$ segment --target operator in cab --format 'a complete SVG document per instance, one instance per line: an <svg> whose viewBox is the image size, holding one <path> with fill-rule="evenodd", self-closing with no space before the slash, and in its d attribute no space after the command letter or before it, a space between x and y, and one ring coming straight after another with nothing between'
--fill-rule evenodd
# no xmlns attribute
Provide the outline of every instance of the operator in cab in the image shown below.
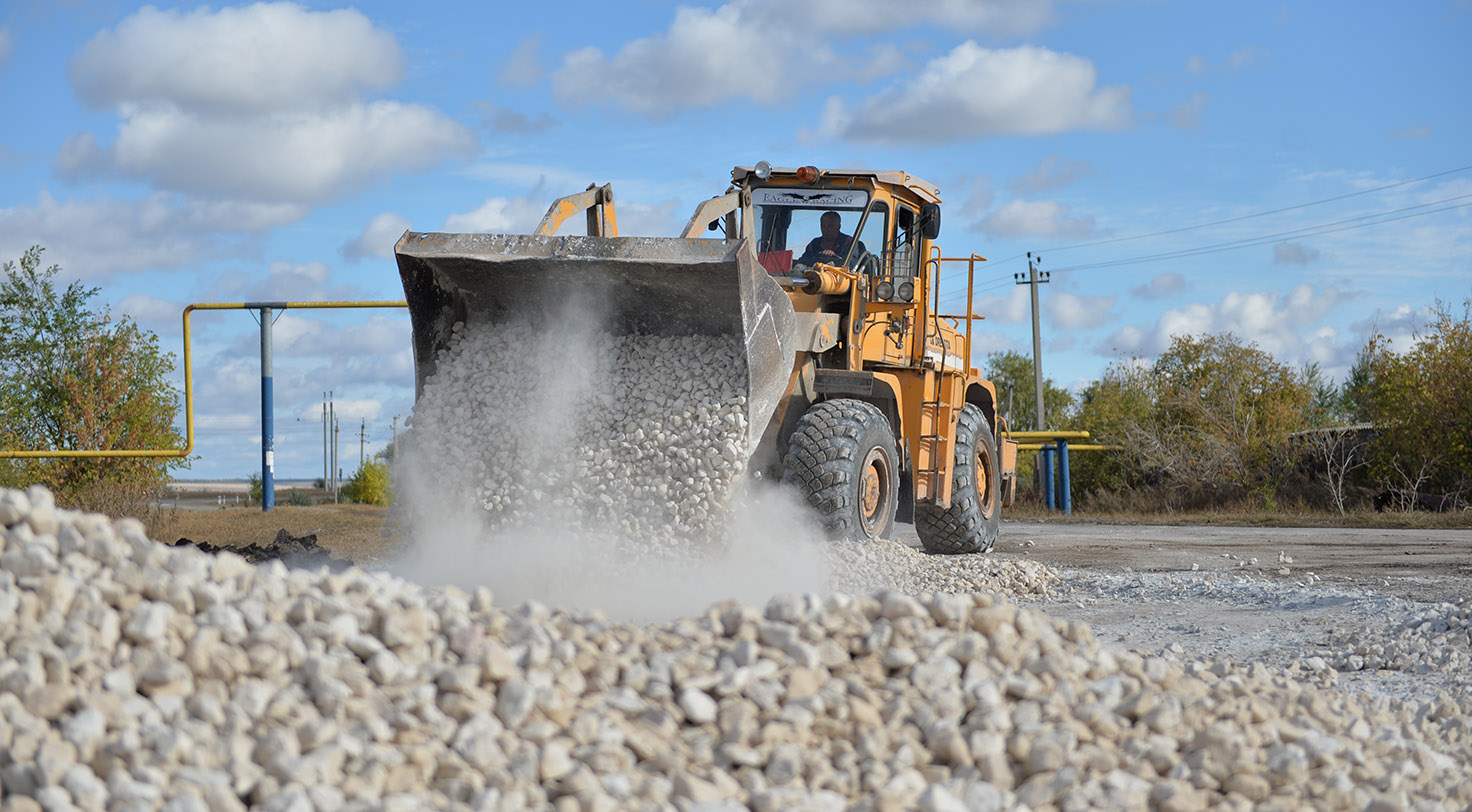
<svg viewBox="0 0 1472 812"><path fill-rule="evenodd" d="M841 263L848 254L853 241L852 237L841 232L841 217L837 211L827 211L820 218L821 235L810 241L804 252L795 264L810 266L819 263L835 265ZM858 246L860 255L866 250L861 240Z"/></svg>

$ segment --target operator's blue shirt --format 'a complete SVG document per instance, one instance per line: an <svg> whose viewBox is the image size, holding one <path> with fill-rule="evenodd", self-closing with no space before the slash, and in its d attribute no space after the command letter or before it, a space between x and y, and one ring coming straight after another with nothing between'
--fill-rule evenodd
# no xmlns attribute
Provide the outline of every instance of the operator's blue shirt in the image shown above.
<svg viewBox="0 0 1472 812"><path fill-rule="evenodd" d="M826 264L838 264L846 257L854 238L840 232L835 239L835 247L831 249L837 256L826 259L820 258L820 252L824 249L822 236L814 238L807 246L797 263L810 266L822 260ZM865 251L864 244L859 240L859 252Z"/></svg>

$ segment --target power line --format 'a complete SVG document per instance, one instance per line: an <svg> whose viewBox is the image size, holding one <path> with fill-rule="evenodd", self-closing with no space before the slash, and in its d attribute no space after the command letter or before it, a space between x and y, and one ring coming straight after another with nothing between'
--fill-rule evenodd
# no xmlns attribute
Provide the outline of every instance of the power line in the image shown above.
<svg viewBox="0 0 1472 812"><path fill-rule="evenodd" d="M1055 270L1062 272L1113 267L1169 259L1189 257L1268 244L1290 237L1302 237L1317 236L1376 225L1462 208L1472 204L1461 204L1436 208L1431 207L1472 198L1472 193L1401 208L1382 211L1290 230L1191 248L1134 257L1064 267ZM1006 277L977 288L975 292L995 289L1011 283ZM952 301L962 295L957 291L943 297L943 301ZM1147 236L1185 231L1189 227ZM1277 210L1284 211L1313 204L1304 205ZM1415 182L1407 181L1392 186Z"/></svg>
<svg viewBox="0 0 1472 812"><path fill-rule="evenodd" d="M1221 220L1164 230L1145 234L1112 238L1046 249L1043 251L1052 252L1150 238L1243 221L1256 218L1310 207L1382 191L1466 171L1472 168L1472 164L1417 178L1304 203L1240 216Z"/></svg>
<svg viewBox="0 0 1472 812"><path fill-rule="evenodd" d="M1338 201L1423 182L1429 180L1463 172L1472 169L1472 164L1455 168L1403 181L1387 184L1372 188L1293 205L1220 220L1169 229L1143 234L1112 238L1070 245L1045 248L1036 253L1041 254L1093 246L1145 239L1179 233L1220 225L1228 224ZM1025 257L1024 252L989 264L988 271ZM993 287L1003 287L1010 282L1000 281Z"/></svg>
<svg viewBox="0 0 1472 812"><path fill-rule="evenodd" d="M1403 220L1472 206L1472 202L1454 205L1404 214L1394 217L1384 216L1423 207L1419 206L1395 210L1284 232L1194 248L1095 263L1077 265L1056 269L1055 273L1112 267L1169 259L1189 257L1275 243L1289 236L1317 236ZM1464 195L1424 205L1432 205L1468 198L1472 195ZM1371 218L1382 218L1360 222Z"/></svg>

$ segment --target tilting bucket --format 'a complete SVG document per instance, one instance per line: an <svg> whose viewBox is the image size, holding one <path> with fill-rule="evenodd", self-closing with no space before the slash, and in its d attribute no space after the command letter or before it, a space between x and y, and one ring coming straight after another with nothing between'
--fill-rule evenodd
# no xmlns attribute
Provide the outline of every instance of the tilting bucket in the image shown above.
<svg viewBox="0 0 1472 812"><path fill-rule="evenodd" d="M795 316L788 296L760 265L749 240L714 240L671 238L404 233L395 250L412 322L417 394L434 371L437 353L448 344L454 322L470 326L518 318L546 318L549 325L562 315L568 302L592 302L605 330L611 334L739 336L744 341L748 372L748 452L754 451L787 385L795 356Z"/></svg>

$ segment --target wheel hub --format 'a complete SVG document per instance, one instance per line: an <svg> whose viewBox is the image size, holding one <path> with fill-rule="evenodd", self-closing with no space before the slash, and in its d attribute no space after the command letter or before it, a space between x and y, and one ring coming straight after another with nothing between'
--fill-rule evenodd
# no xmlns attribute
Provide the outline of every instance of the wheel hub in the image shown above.
<svg viewBox="0 0 1472 812"><path fill-rule="evenodd" d="M993 472L992 460L991 456L985 448L980 448L975 459L975 474L973 478L976 489L977 503L983 516L989 518L996 508L991 499L991 490L990 483Z"/></svg>
<svg viewBox="0 0 1472 812"><path fill-rule="evenodd" d="M858 512L865 534L872 537L881 532L892 509L891 499L892 481L891 463L882 448L874 448L865 456L858 480Z"/></svg>
<svg viewBox="0 0 1472 812"><path fill-rule="evenodd" d="M866 467L862 475L860 490L861 507L866 520L871 519L877 510L880 500L880 475L875 466L871 465Z"/></svg>

